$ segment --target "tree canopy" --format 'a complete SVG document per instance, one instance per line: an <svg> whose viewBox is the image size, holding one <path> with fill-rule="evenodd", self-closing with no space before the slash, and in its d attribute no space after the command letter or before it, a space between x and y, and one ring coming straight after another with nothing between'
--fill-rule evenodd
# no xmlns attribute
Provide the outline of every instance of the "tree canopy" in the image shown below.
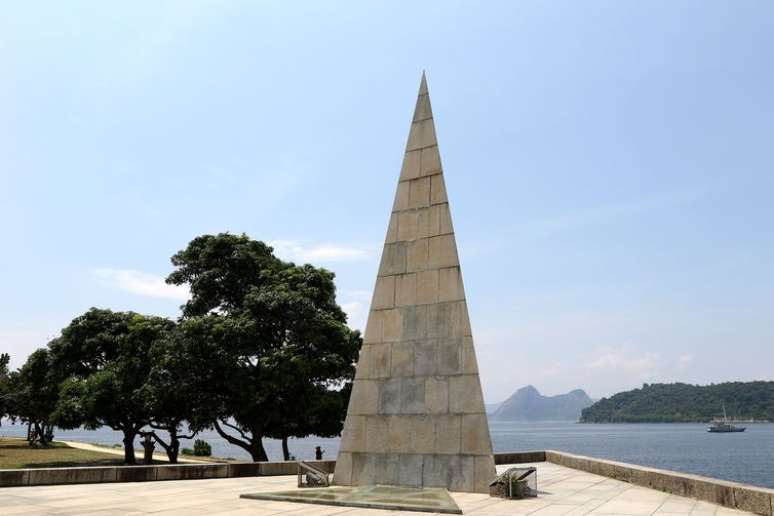
<svg viewBox="0 0 774 516"><path fill-rule="evenodd" d="M341 397L350 391L342 389L352 378L361 341L359 333L351 331L346 324L346 316L336 302L333 273L322 268L285 262L273 256L271 247L242 235L219 234L198 237L173 257L172 262L178 268L166 280L174 285L189 284L192 299L182 308L188 331L182 332L200 347L209 347L210 366L208 370L212 425L225 440L248 451L255 460L268 460L261 440L266 436L288 437L309 435L311 428L291 419L287 412L294 409L298 420L314 417L333 427L332 433L340 432L343 416L340 406L347 404ZM313 394L322 402L310 407L306 395ZM322 414L320 407L335 408Z"/></svg>
<svg viewBox="0 0 774 516"><path fill-rule="evenodd" d="M774 421L774 381L756 381L754 382L733 382L701 386L681 383L667 384L644 384L642 388L619 393L609 398L604 398L582 411L581 422L597 423L608 422L705 422L722 415L722 406L725 405L729 417Z"/></svg>

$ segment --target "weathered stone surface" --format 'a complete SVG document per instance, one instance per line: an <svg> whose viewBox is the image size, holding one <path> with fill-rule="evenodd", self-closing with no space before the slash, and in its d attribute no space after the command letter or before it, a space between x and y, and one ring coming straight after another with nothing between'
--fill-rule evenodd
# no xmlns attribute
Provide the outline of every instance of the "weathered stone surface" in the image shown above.
<svg viewBox="0 0 774 516"><path fill-rule="evenodd" d="M423 77L410 131L389 224L342 439L341 475L337 470L334 482L344 485L361 485L377 483L411 486L444 487L455 491L488 492L488 482L496 476L458 255L427 88Z"/></svg>
<svg viewBox="0 0 774 516"><path fill-rule="evenodd" d="M0 470L0 487L7 487L27 485L29 480L29 470Z"/></svg>
<svg viewBox="0 0 774 516"><path fill-rule="evenodd" d="M733 489L734 502L736 509L751 512L765 516L769 516L772 514L771 497L771 493L761 490L753 489L743 486L738 486Z"/></svg>
<svg viewBox="0 0 774 516"><path fill-rule="evenodd" d="M88 483L116 482L116 467L76 467L74 468L50 468L32 469L28 470L28 485L61 484Z"/></svg>
<svg viewBox="0 0 774 516"><path fill-rule="evenodd" d="M120 467L116 469L116 482L128 482L151 481L156 480L157 471L157 467L150 465L141 465L137 466L130 466Z"/></svg>

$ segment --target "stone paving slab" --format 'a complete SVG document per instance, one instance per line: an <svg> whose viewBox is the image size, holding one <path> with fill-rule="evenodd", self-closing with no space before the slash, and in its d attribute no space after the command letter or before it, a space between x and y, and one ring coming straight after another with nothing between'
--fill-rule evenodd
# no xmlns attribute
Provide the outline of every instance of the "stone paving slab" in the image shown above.
<svg viewBox="0 0 774 516"><path fill-rule="evenodd" d="M107 515L130 516L144 514L156 514L166 516L215 514L220 515L287 516L411 516L428 516L426 512L391 511L242 499L238 497L243 493L268 492L296 489L297 476L277 476L129 483L89 484L0 488L0 515ZM503 500L476 493L450 493L464 515L479 516L529 515L540 516L741 516L750 514L701 501L661 492L550 463L541 462L529 465L537 467L539 498L523 500ZM510 466L497 466L500 472Z"/></svg>

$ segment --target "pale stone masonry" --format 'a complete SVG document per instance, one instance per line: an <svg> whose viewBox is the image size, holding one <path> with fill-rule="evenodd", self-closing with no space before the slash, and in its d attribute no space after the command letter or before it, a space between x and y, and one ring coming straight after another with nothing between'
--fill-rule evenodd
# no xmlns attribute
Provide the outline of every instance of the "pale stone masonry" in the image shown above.
<svg viewBox="0 0 774 516"><path fill-rule="evenodd" d="M339 485L387 484L409 486L444 487L453 491L486 492L495 472L490 436L486 417L460 267L426 81L423 74L388 228L346 420L334 480Z"/></svg>

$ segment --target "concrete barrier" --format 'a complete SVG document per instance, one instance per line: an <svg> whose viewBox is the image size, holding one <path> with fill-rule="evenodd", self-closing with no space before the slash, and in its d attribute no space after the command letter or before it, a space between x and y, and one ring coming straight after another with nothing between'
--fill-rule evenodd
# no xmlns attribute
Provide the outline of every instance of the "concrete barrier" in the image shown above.
<svg viewBox="0 0 774 516"><path fill-rule="evenodd" d="M764 516L774 516L774 490L701 476L589 457L549 450L545 452L546 461L595 474L612 478L633 484L677 495L693 498L731 508L755 513Z"/></svg>
<svg viewBox="0 0 774 516"><path fill-rule="evenodd" d="M94 483L115 482L117 477L117 472L118 467L74 467L70 468L52 468L28 469L28 485L72 484L85 483Z"/></svg>
<svg viewBox="0 0 774 516"><path fill-rule="evenodd" d="M523 452L516 452L494 453L494 460L496 465L511 464L520 464L538 462L542 462L546 460L546 451L525 451Z"/></svg>

